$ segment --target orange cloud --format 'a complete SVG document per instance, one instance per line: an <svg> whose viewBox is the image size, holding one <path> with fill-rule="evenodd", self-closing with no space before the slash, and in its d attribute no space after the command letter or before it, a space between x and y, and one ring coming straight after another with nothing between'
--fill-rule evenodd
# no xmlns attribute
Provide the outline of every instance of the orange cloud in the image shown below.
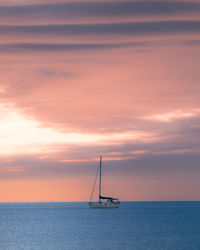
<svg viewBox="0 0 200 250"><path fill-rule="evenodd" d="M170 122L177 119L185 119L193 117L200 116L200 114L199 109L194 109L196 110L193 110L189 112L185 111L187 112L181 111L183 110L178 110L173 112L162 114L152 115L145 117L144 118L144 119L151 120L159 121L164 122Z"/></svg>
<svg viewBox="0 0 200 250"><path fill-rule="evenodd" d="M1 173L18 172L22 172L27 171L25 169L20 166L4 166L6 167L1 167L0 172Z"/></svg>

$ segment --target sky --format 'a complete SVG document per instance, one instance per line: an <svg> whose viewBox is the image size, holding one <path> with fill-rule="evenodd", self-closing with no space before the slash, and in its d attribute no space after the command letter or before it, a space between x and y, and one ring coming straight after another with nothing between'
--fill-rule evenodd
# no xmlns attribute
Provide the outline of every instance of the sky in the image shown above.
<svg viewBox="0 0 200 250"><path fill-rule="evenodd" d="M126 201L200 200L200 69L200 1L190 0L171 1L167 0L134 0L130 1L114 0L103 1L93 0L0 0L0 202L14 202L85 201L89 200L99 161L99 155L103 156L103 195L114 196Z"/></svg>

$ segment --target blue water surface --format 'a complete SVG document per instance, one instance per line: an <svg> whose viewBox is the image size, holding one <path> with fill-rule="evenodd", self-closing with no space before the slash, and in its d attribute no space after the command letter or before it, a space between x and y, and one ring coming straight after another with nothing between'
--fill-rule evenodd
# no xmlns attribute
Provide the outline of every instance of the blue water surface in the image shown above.
<svg viewBox="0 0 200 250"><path fill-rule="evenodd" d="M200 202L122 202L119 209L90 209L87 203L0 203L0 249L5 250L103 250L146 250L167 249L196 250L200 249Z"/></svg>

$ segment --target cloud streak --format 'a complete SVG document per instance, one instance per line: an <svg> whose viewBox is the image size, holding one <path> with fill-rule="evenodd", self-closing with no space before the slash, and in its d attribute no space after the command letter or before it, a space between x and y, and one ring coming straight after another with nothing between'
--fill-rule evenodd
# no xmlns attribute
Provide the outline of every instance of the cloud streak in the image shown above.
<svg viewBox="0 0 200 250"><path fill-rule="evenodd" d="M109 36L114 35L134 35L157 34L172 34L195 33L200 33L200 21L159 21L157 22L138 22L118 23L96 24L74 24L52 25L34 25L26 26L0 25L0 31L1 35L38 35L42 36L47 35L67 36L88 35L105 35Z"/></svg>
<svg viewBox="0 0 200 250"><path fill-rule="evenodd" d="M96 43L91 44L93 43L84 44L86 43L78 44L57 44L51 43L47 44L43 43L25 43L5 44L0 44L0 51L3 53L24 52L30 51L53 52L65 51L69 52L82 51L87 51L108 50L112 49L129 48L135 48L147 46L150 43L146 42L133 42L131 43L102 43L94 44Z"/></svg>
<svg viewBox="0 0 200 250"><path fill-rule="evenodd" d="M170 15L188 13L198 13L200 10L200 4L197 2L173 1L126 1L124 2L120 1L115 2L79 2L55 3L31 5L17 6L0 6L0 14L1 18L8 16L18 18L25 17L23 18L38 17L43 19L43 16L47 17L62 17L66 18L77 17L110 17L129 16L164 15Z"/></svg>

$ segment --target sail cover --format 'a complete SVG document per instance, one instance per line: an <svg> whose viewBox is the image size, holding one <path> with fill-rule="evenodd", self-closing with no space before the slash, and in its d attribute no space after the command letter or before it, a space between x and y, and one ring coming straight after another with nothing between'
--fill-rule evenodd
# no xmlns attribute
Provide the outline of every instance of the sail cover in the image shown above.
<svg viewBox="0 0 200 250"><path fill-rule="evenodd" d="M117 198L109 197L105 197L100 195L99 198L101 199L114 200L119 200Z"/></svg>

